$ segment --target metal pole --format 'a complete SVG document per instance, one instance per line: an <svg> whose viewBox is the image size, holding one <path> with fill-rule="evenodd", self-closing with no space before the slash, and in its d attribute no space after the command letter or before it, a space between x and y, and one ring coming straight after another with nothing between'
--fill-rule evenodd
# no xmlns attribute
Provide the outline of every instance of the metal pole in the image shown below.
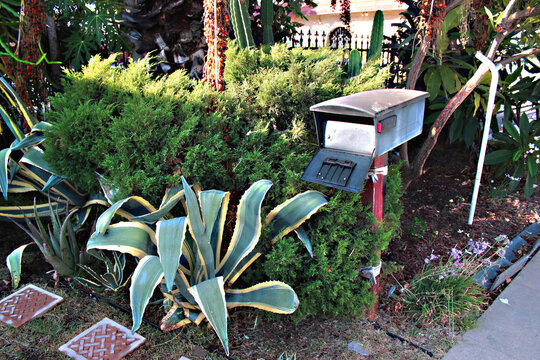
<svg viewBox="0 0 540 360"><path fill-rule="evenodd" d="M500 65L496 66L493 62L479 51L474 55L486 66L490 69L492 76L489 95L483 134L479 159L477 169L470 211L468 221L468 225L472 225L477 201L480 183L488 140L490 125L494 107L495 98L499 76L498 70L501 66Z"/></svg>

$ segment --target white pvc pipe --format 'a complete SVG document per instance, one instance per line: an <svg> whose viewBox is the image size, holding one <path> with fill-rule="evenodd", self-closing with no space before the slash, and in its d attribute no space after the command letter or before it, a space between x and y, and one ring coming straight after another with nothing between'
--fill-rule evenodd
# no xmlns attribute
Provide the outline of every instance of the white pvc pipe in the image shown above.
<svg viewBox="0 0 540 360"><path fill-rule="evenodd" d="M492 115L493 114L495 99L499 76L498 69L502 66L496 65L488 58L479 51L474 55L485 65L490 69L492 76L490 87L487 110L486 111L486 116L479 158L476 175L475 182L468 221L468 225L472 225L477 201L480 184L484 162L488 139Z"/></svg>

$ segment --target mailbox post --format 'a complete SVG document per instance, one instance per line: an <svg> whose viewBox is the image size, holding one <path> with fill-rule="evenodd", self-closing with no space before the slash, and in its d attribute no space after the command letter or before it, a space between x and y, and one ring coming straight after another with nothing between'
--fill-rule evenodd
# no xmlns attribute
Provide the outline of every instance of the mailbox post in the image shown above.
<svg viewBox="0 0 540 360"><path fill-rule="evenodd" d="M302 177L303 180L347 191L358 193L364 188L363 197L363 205L371 205L373 214L379 222L383 217L383 191L387 165L387 152L421 133L422 129L425 100L430 93L415 90L395 89L377 89L333 99L314 105L310 109L314 114L319 150L307 167ZM370 276L372 283L371 291L378 295L379 287L378 275L373 268L366 271ZM377 300L369 318L371 319L377 314Z"/></svg>

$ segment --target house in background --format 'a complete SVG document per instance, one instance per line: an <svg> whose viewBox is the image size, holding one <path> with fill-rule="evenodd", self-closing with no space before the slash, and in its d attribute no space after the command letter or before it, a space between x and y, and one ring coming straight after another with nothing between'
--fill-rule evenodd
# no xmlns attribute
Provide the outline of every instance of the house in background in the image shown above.
<svg viewBox="0 0 540 360"><path fill-rule="evenodd" d="M315 45L318 46L324 45L334 47L350 47L348 41L352 41L352 48L361 47L360 43L368 40L371 34L374 17L377 10L383 11L384 17L384 35L390 36L396 32L397 28L390 25L393 23L401 22L401 17L400 13L407 9L407 5L402 3L397 0L351 0L351 14L350 31L340 20L340 9L338 0L335 10L331 7L330 0L315 0L318 6L314 8L303 6L302 11L308 20L293 18L293 20L304 24L298 30L304 34L301 46L315 46L311 42L315 41L324 43ZM306 43L310 40L310 44Z"/></svg>

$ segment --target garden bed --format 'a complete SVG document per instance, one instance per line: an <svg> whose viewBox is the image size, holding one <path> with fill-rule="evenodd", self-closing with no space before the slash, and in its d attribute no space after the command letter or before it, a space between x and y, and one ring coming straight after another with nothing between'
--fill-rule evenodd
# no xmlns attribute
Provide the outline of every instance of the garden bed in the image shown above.
<svg viewBox="0 0 540 360"><path fill-rule="evenodd" d="M393 241L383 255L384 261L406 266L401 270L383 278L383 291L381 295L380 312L375 321L381 328L401 336L434 354L434 358L441 358L455 340L442 325L413 324L407 317L395 315L395 300L388 300L384 297L390 286L409 281L424 266L424 259L432 253L445 257L453 246L467 246L468 239L477 240L482 237L490 241L500 235L515 236L529 224L540 220L540 198L538 194L527 200L518 195L507 194L488 180L484 180L473 225L467 226L470 198L474 184L475 164L469 162L467 154L458 155L452 166L443 161L449 149L441 144L430 160L425 175L412 185L402 199L405 209L402 219L402 236ZM265 315L257 311L238 310L230 313L229 336L231 344L231 357L235 359L277 359L283 351L297 353L299 359L417 359L430 358L427 354L401 341L389 338L384 331L375 329L372 324L364 319L318 319L310 316L296 324L286 316ZM1 324L0 355L15 359L54 359L61 355L55 350L69 337L106 316L129 327L131 317L101 302L97 305L88 295L67 287L51 288L52 283L41 276L32 274L43 274L50 269L38 249L29 247L23 259L23 271L21 284L34 283L61 294L67 301L61 306L17 331ZM219 342L213 331L205 327L189 326L171 333L163 333L144 323L139 332L148 339L145 345L127 358L133 359L178 358L182 355L198 358L224 358ZM0 257L5 258L10 251L30 240L14 224L2 223L0 234ZM0 269L0 296L5 298L11 291L7 269L3 262ZM358 355L346 348L351 341L358 341L370 352L370 357ZM158 305L150 306L145 316L157 323L164 313ZM123 293L113 296L113 300L127 307L128 295L125 289ZM454 148L452 154L458 154Z"/></svg>

